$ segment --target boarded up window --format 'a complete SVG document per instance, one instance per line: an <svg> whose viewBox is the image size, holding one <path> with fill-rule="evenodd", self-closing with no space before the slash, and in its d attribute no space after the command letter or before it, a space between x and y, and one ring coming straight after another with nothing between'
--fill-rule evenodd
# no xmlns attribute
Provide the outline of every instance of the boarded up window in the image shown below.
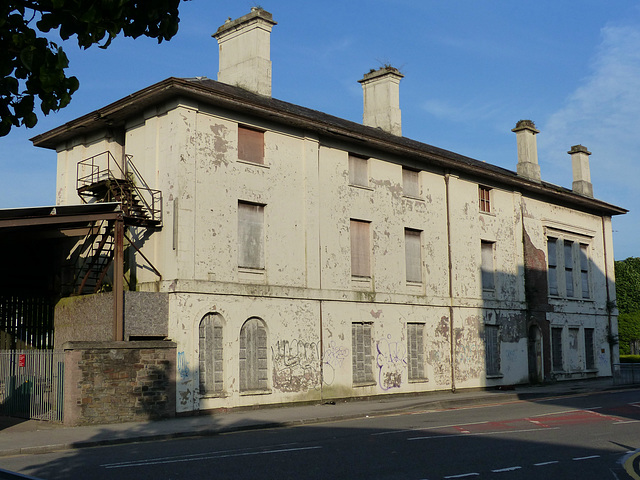
<svg viewBox="0 0 640 480"><path fill-rule="evenodd" d="M201 321L199 327L199 369L200 393L203 394L219 393L223 392L223 325L220 315L211 313L206 315Z"/></svg>
<svg viewBox="0 0 640 480"><path fill-rule="evenodd" d="M349 183L353 185L369 187L368 159L356 156L349 154Z"/></svg>
<svg viewBox="0 0 640 480"><path fill-rule="evenodd" d="M361 323L352 323L352 364L353 384L371 383L374 382L372 347L372 324L368 323Z"/></svg>
<svg viewBox="0 0 640 480"><path fill-rule="evenodd" d="M574 297L574 286L573 263L573 242L569 241L564 241L564 265L566 285L566 297Z"/></svg>
<svg viewBox="0 0 640 480"><path fill-rule="evenodd" d="M585 342L585 360L586 368L590 370L596 369L595 359L594 332L594 328L584 328Z"/></svg>
<svg viewBox="0 0 640 480"><path fill-rule="evenodd" d="M241 329L240 336L240 353L239 357L240 369L240 391L251 391L266 390L268 386L267 381L267 334L264 322L258 318L251 318L245 322Z"/></svg>
<svg viewBox="0 0 640 480"><path fill-rule="evenodd" d="M554 371L563 371L563 363L562 340L562 328L551 328L552 354L552 367Z"/></svg>
<svg viewBox="0 0 640 480"><path fill-rule="evenodd" d="M405 229L405 252L406 274L406 282L422 282L422 272L421 249L421 232L417 230Z"/></svg>
<svg viewBox="0 0 640 480"><path fill-rule="evenodd" d="M424 334L425 324L421 323L407 323L408 365L408 376L409 380L426 380L425 367L424 342Z"/></svg>
<svg viewBox="0 0 640 480"><path fill-rule="evenodd" d="M264 269L264 206L242 202L238 202L238 266L247 268Z"/></svg>
<svg viewBox="0 0 640 480"><path fill-rule="evenodd" d="M419 173L420 172L404 168L402 169L403 179L403 192L405 196L418 197L420 196Z"/></svg>
<svg viewBox="0 0 640 480"><path fill-rule="evenodd" d="M238 128L238 159L258 164L264 164L264 132L240 126Z"/></svg>
<svg viewBox="0 0 640 480"><path fill-rule="evenodd" d="M500 354L499 331L499 325L485 325L485 350L486 374L490 376L500 375Z"/></svg>
<svg viewBox="0 0 640 480"><path fill-rule="evenodd" d="M588 245L584 244L580 244L580 260L581 278L582 294L582 298L590 298L589 270L589 266Z"/></svg>
<svg viewBox="0 0 640 480"><path fill-rule="evenodd" d="M354 220L350 220L351 251L351 276L370 277L371 273L370 268L370 235L369 230L370 226L369 222Z"/></svg>
<svg viewBox="0 0 640 480"><path fill-rule="evenodd" d="M481 241L481 275L482 289L486 291L491 291L495 290L495 280L494 257L494 242Z"/></svg>
<svg viewBox="0 0 640 480"><path fill-rule="evenodd" d="M568 362L570 371L578 371L582 370L581 354L579 342L579 328L574 327L568 329Z"/></svg>
<svg viewBox="0 0 640 480"><path fill-rule="evenodd" d="M548 273L549 295L558 295L557 267L557 239L549 237L547 241L548 253Z"/></svg>
<svg viewBox="0 0 640 480"><path fill-rule="evenodd" d="M490 194L490 189L487 187L479 186L479 203L480 211L482 212L491 213Z"/></svg>

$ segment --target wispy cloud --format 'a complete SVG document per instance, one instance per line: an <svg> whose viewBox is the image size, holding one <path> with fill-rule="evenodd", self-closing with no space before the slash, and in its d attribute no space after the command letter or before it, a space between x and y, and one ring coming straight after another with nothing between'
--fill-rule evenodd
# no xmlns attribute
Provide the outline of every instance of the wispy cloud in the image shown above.
<svg viewBox="0 0 640 480"><path fill-rule="evenodd" d="M569 158L565 153L571 145L583 143L593 152L592 163L592 179L597 193L598 185L611 182L616 190L620 187L637 190L637 180L640 176L640 136L637 132L637 124L640 117L640 26L616 26L610 25L602 29L602 41L594 57L592 71L568 98L564 106L550 116L544 124L544 135L540 139L540 146L549 168L552 181L566 183L553 176L564 175L571 170Z"/></svg>
<svg viewBox="0 0 640 480"><path fill-rule="evenodd" d="M640 233L640 222L635 211L640 203L638 184L640 177L640 137L637 126L640 115L640 24L632 25L608 25L602 29L602 41L594 55L591 72L567 99L564 106L550 116L543 126L544 135L540 136L541 165L544 177L555 183L570 187L572 180L570 157L565 153L571 145L584 144L593 152L591 159L591 175L595 196L631 210L629 214L616 220L614 227L623 232L616 240L616 259L638 254L635 241Z"/></svg>

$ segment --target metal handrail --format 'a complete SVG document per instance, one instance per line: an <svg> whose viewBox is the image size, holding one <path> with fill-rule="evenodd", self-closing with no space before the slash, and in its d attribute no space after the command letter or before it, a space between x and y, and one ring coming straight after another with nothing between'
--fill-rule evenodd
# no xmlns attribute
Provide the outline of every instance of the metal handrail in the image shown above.
<svg viewBox="0 0 640 480"><path fill-rule="evenodd" d="M133 163L131 155L124 154L124 170L120 163L116 161L113 155L110 151L106 151L78 162L77 167L77 189L80 190L101 181L110 180L116 181L121 180L129 180L138 197L149 212L153 221L162 222L162 191L155 189L151 189ZM81 175L85 168L89 168L89 174ZM101 163L106 163L106 169L101 169ZM113 174L114 171L122 175L119 177ZM117 171L112 166L112 162L117 167ZM143 187L136 185L139 181Z"/></svg>

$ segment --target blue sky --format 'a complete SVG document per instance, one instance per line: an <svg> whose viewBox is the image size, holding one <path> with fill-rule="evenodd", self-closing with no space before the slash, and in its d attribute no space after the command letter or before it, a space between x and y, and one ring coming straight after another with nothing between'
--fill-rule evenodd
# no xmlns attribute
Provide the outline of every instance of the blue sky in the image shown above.
<svg viewBox="0 0 640 480"><path fill-rule="evenodd" d="M615 259L640 256L639 178L640 169L640 2L630 0L573 2L553 0L531 2L460 0L327 0L320 2L266 0L258 4L273 14L276 24L272 33L273 97L358 122L362 120L362 89L357 81L369 70L389 63L406 74L399 88L404 136L513 170L517 164L516 139L511 130L519 119L532 119L541 132L537 137L542 179L571 189L572 177L570 156L566 153L572 145L583 144L592 152L590 159L594 196L631 211L613 219ZM62 43L70 59L70 73L78 77L81 85L69 107L43 118L32 130L15 129L6 137L0 137L0 208L55 204L55 152L34 147L28 139L168 77L217 76L217 43L211 36L227 17L238 18L258 3L233 0L193 0L182 4L180 31L172 41L159 45L151 39L117 39L107 51L95 47L81 52L72 41Z"/></svg>

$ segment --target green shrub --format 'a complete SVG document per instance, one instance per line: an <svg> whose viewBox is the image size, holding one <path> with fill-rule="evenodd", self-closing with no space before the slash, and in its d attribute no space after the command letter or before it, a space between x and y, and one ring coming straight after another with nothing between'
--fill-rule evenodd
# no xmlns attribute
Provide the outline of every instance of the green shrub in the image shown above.
<svg viewBox="0 0 640 480"><path fill-rule="evenodd" d="M630 346L630 342L634 340L640 339L640 312L634 312L632 313L620 313L618 319L618 330L620 350L620 355L627 355L631 353Z"/></svg>
<svg viewBox="0 0 640 480"><path fill-rule="evenodd" d="M620 355L620 362L623 363L640 363L640 355Z"/></svg>

